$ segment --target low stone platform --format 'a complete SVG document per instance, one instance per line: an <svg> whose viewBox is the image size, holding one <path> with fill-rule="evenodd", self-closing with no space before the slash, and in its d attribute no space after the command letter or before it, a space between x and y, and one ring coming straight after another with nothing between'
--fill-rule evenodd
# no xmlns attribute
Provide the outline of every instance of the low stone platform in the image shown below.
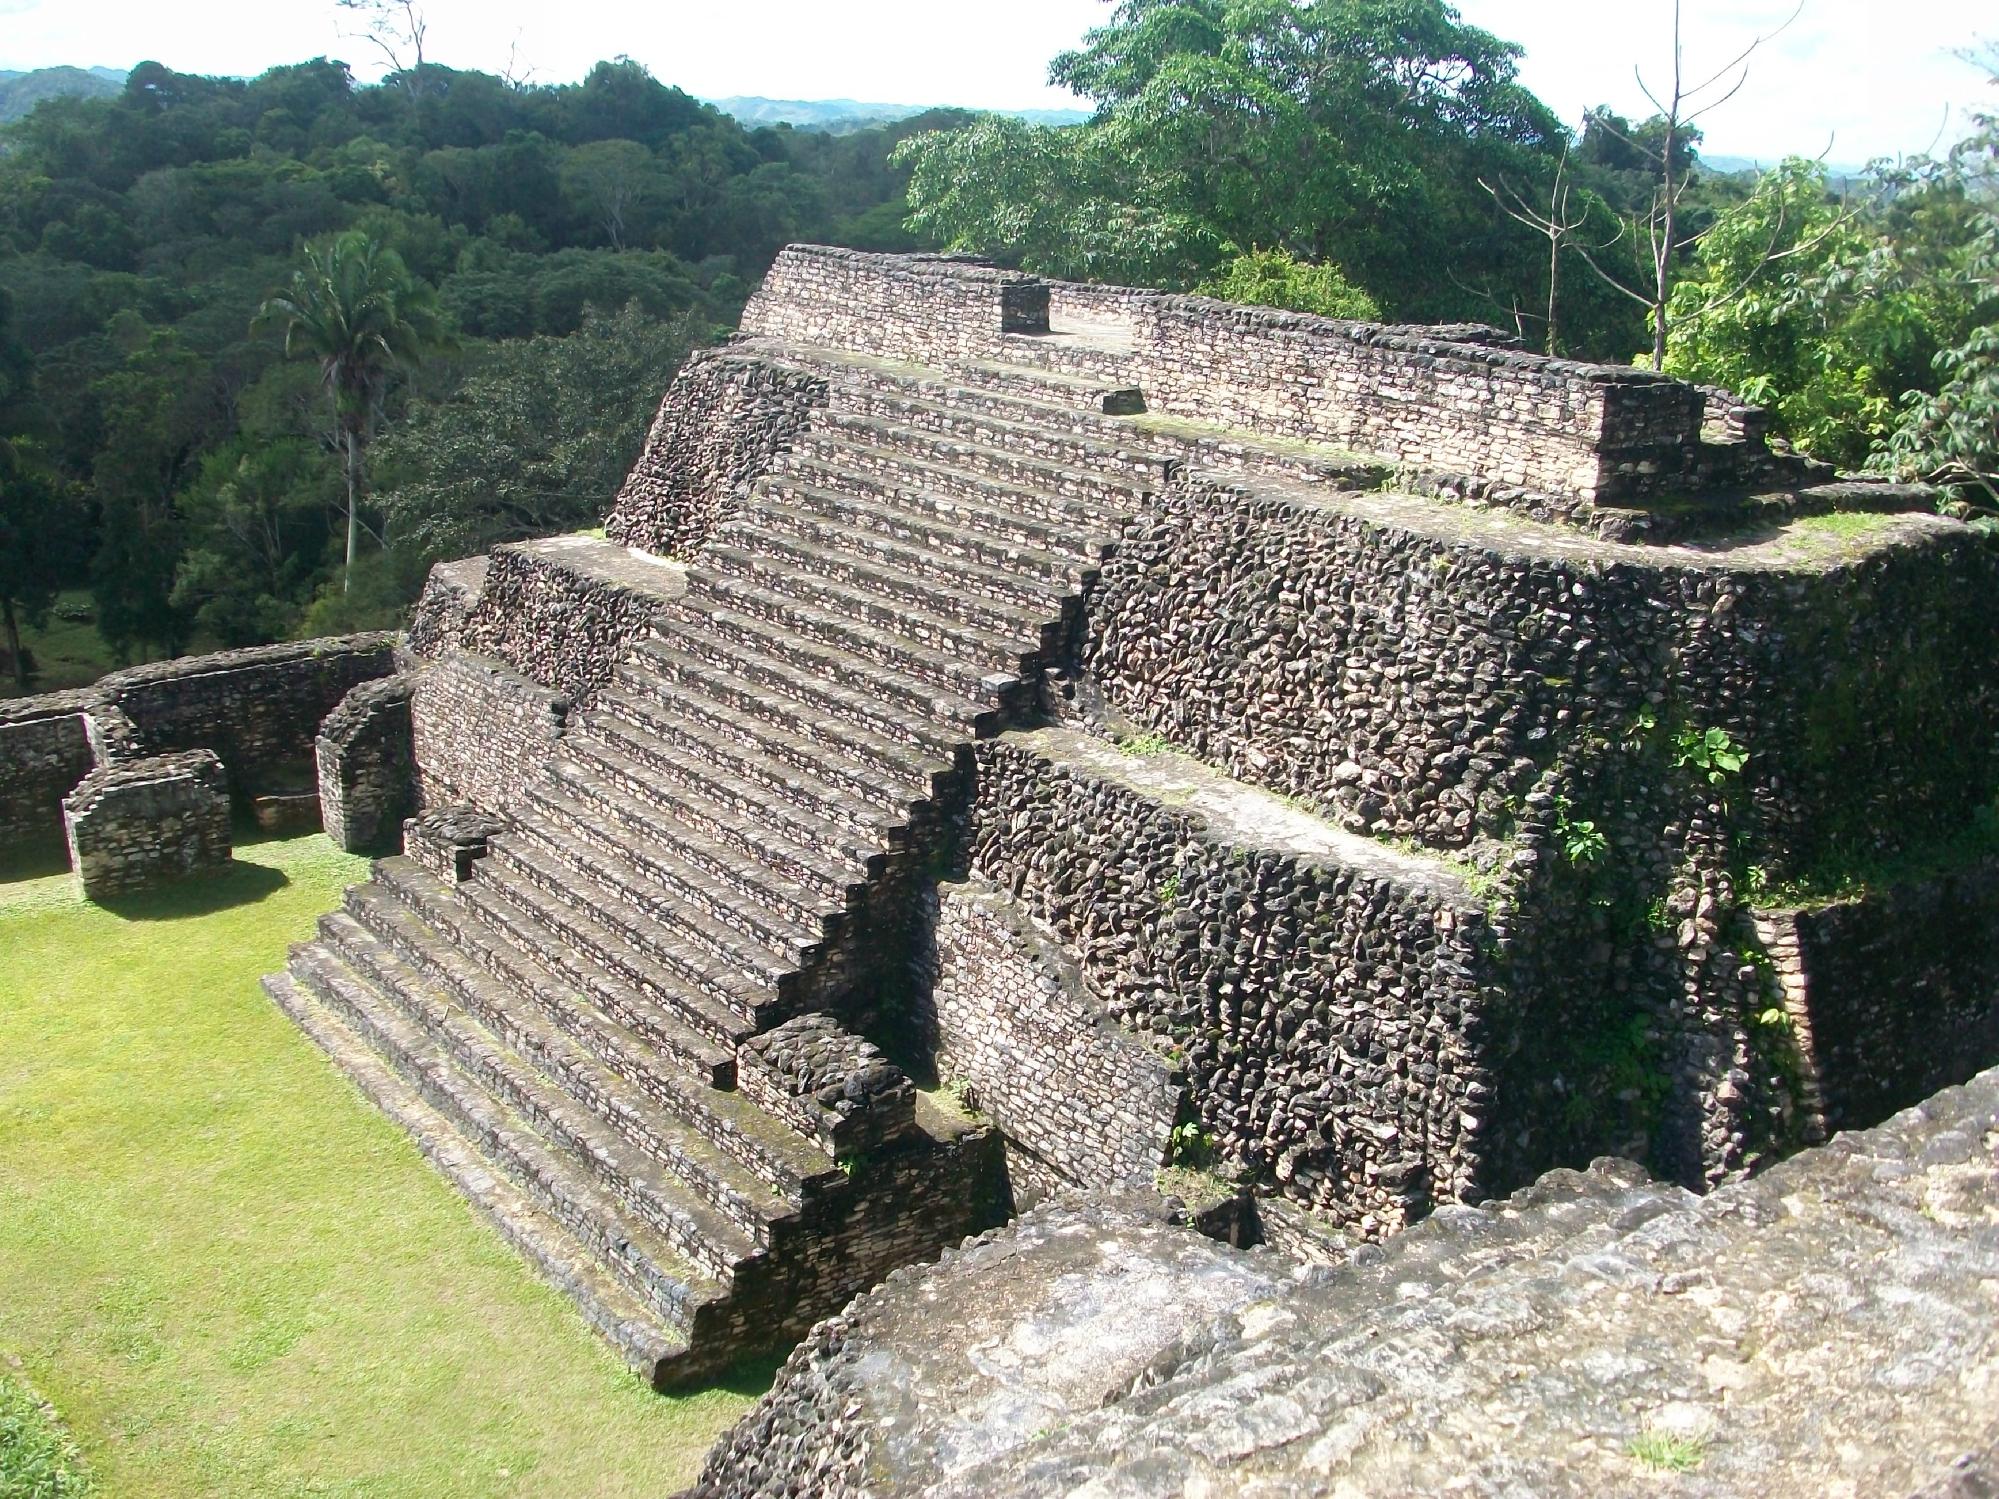
<svg viewBox="0 0 1999 1499"><path fill-rule="evenodd" d="M1701 1200L1613 1162L1557 1174L1494 1207L1444 1209L1419 1228L1298 1283L1269 1252L1241 1255L1094 1200L1053 1204L927 1270L905 1272L813 1332L756 1410L716 1448L693 1494L709 1499L809 1493L819 1496L1158 1495L1693 1494L1774 1499L1990 1492L1999 1413L1999 1072L1990 1072L1868 1132L1845 1136Z"/></svg>

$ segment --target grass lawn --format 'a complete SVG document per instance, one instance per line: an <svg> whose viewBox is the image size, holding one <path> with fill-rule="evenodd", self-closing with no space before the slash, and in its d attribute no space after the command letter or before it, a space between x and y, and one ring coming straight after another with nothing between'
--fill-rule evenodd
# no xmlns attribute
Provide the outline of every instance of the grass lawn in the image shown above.
<svg viewBox="0 0 1999 1499"><path fill-rule="evenodd" d="M768 1364L719 1389L683 1397L654 1396L464 1203L263 996L256 983L365 867L317 836L240 848L231 874L106 911L78 903L65 876L0 884L0 1373L12 1363L60 1412L104 1495L662 1495L691 1479L703 1450L770 1379Z"/></svg>

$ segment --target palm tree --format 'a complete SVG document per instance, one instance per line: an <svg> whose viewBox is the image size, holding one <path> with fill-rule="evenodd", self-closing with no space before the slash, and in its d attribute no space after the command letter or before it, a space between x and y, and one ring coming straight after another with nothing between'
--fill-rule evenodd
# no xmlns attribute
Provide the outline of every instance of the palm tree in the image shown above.
<svg viewBox="0 0 1999 1499"><path fill-rule="evenodd" d="M347 502L344 591L351 587L358 537L358 508L363 489L363 455L392 372L419 364L426 354L448 347L450 339L430 286L413 276L398 255L358 230L341 234L323 248L306 247L304 267L294 273L288 290L263 302L252 328L283 324L286 355L307 354L320 362L324 382L333 395L337 424L344 450Z"/></svg>

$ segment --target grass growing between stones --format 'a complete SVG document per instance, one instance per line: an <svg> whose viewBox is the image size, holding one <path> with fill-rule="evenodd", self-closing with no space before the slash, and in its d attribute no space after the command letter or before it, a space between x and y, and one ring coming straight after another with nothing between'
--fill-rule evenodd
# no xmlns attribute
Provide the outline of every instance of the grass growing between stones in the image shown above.
<svg viewBox="0 0 1999 1499"><path fill-rule="evenodd" d="M721 1388L681 1398L654 1396L431 1170L401 1131L374 1112L257 988L365 867L316 837L242 848L229 875L136 900L114 913L80 904L64 876L0 885L0 1287L0 1345L63 1416L104 1494L131 1495L604 1495L669 1492L691 1478L703 1450L770 1378L766 1365Z"/></svg>

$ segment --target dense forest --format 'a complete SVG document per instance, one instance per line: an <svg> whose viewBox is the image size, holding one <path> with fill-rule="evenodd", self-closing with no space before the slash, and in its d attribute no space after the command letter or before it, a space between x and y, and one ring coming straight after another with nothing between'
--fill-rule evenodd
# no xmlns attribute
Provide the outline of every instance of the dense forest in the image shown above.
<svg viewBox="0 0 1999 1499"><path fill-rule="evenodd" d="M1765 400L1799 443L1840 463L1932 477L1991 500L1999 437L1999 130L1985 117L1957 147L1835 186L1815 164L1794 161L1757 179L1703 170L1693 107L1634 122L1600 110L1571 130L1516 80L1518 48L1460 20L1443 0L1125 0L1050 72L1095 109L1073 127L943 111L845 134L743 126L621 58L571 86L531 86L424 62L360 87L344 64L320 58L242 81L139 66L116 96L49 98L0 133L0 642L14 687L34 680L23 626L93 632L110 660L352 628L397 619L432 559L594 523L636 451L657 396L686 350L727 332L777 248L791 240L968 250L1053 274L1189 289L1354 317L1493 322L1554 353L1649 362Z"/></svg>

